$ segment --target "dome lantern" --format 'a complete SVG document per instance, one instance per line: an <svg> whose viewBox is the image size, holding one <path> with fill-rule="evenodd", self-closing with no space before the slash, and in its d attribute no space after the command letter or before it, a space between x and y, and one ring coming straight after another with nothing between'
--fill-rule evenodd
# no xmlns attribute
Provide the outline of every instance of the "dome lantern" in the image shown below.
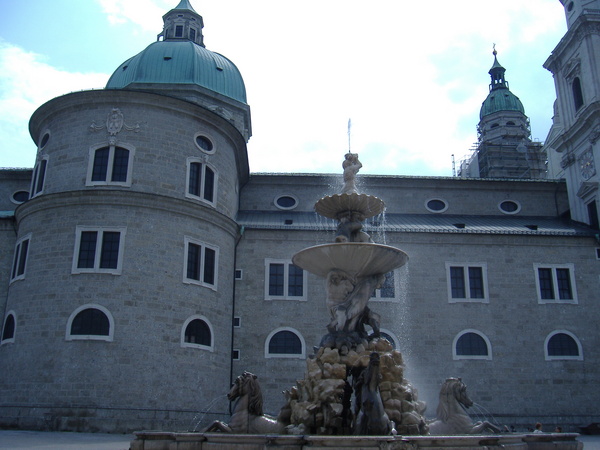
<svg viewBox="0 0 600 450"><path fill-rule="evenodd" d="M157 40L174 41L190 41L204 47L202 30L203 26L203 18L193 8L188 0L181 0L177 7L174 8L163 16L163 31L157 35Z"/></svg>

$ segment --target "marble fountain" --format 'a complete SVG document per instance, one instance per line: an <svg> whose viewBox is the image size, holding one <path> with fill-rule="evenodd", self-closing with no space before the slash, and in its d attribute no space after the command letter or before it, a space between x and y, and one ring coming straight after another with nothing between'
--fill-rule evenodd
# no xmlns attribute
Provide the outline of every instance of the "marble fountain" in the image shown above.
<svg viewBox="0 0 600 450"><path fill-rule="evenodd" d="M256 375L244 371L236 380L227 398L237 401L229 423L215 422L201 433L185 432L140 431L131 445L131 450L164 449L172 450L281 448L287 450L336 448L425 449L441 448L454 449L486 448L491 449L580 449L582 445L576 438L578 434L562 433L528 434L500 433L498 428L486 422L473 424L464 409L472 404L466 393L466 387L459 378L449 378L441 388L437 419L428 423L423 416L427 405L418 399L418 392L404 376L404 364L402 354L380 335L380 316L367 305L372 293L384 283L385 274L406 264L409 256L396 247L375 243L363 229L363 221L382 213L385 208L384 201L374 196L358 193L355 177L362 166L356 154L347 152L342 165L344 181L342 193L324 197L315 204L315 210L319 215L336 220L338 224L334 242L310 247L295 254L291 260L296 266L325 279L325 300L330 315L327 330L314 354L307 358L305 376L284 392L285 403L276 418L263 413L259 382ZM439 410L454 410L450 417ZM454 404L445 404L450 397Z"/></svg>

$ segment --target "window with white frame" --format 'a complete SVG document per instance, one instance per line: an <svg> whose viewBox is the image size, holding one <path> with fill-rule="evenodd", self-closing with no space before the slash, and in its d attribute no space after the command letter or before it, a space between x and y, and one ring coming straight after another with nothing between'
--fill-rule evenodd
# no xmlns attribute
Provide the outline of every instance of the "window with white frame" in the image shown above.
<svg viewBox="0 0 600 450"><path fill-rule="evenodd" d="M449 302L477 302L488 303L489 299L488 295L487 278L487 265L484 263L468 263L464 264L450 263L446 263L448 295Z"/></svg>
<svg viewBox="0 0 600 450"><path fill-rule="evenodd" d="M272 331L267 338L265 344L265 358L304 358L306 353L304 340L299 332L293 328L285 327L281 327Z"/></svg>
<svg viewBox="0 0 600 450"><path fill-rule="evenodd" d="M398 339L394 333L387 329L381 329L380 332L380 336L385 339L392 345L393 349L397 350L400 348Z"/></svg>
<svg viewBox="0 0 600 450"><path fill-rule="evenodd" d="M101 273L120 274L122 269L123 250L126 231L126 227L92 227L78 226L76 229L76 236L75 251L72 269L72 273Z"/></svg>
<svg viewBox="0 0 600 450"><path fill-rule="evenodd" d="M188 283L201 285L216 290L217 286L218 273L218 260L219 250L218 248L186 236L184 240L185 244L184 275L184 282Z"/></svg>
<svg viewBox="0 0 600 450"><path fill-rule="evenodd" d="M32 198L43 193L44 186L45 182L48 159L49 159L48 155L42 155L38 160L34 168L31 185L30 192L30 197Z"/></svg>
<svg viewBox="0 0 600 450"><path fill-rule="evenodd" d="M482 333L476 330L470 329L461 331L454 339L453 344L453 359L457 360L462 359L479 359L492 360L492 353L491 344L488 338Z"/></svg>
<svg viewBox="0 0 600 450"><path fill-rule="evenodd" d="M11 276L10 280L11 282L25 278L27 263L29 248L30 246L31 234L28 234L17 241L15 248L15 250L11 272Z"/></svg>
<svg viewBox="0 0 600 450"><path fill-rule="evenodd" d="M385 279L381 287L373 292L372 299L383 300L392 300L396 298L396 282L395 284L396 275L394 271L392 271L385 274Z"/></svg>
<svg viewBox="0 0 600 450"><path fill-rule="evenodd" d="M306 281L307 279L306 272L293 264L288 260L276 260L268 259L264 261L266 274L265 279L265 295L268 300L280 299L293 300L306 300Z"/></svg>
<svg viewBox="0 0 600 450"><path fill-rule="evenodd" d="M205 350L214 351L213 336L213 329L211 324L206 317L199 315L195 315L188 318L182 326L181 339L181 347L187 347L200 348Z"/></svg>
<svg viewBox="0 0 600 450"><path fill-rule="evenodd" d="M114 320L109 310L102 306L97 304L87 304L76 309L70 316L67 322L66 340L97 340L112 341L114 333Z"/></svg>
<svg viewBox="0 0 600 450"><path fill-rule="evenodd" d="M130 186L131 182L132 162L134 151L132 147L122 144L119 146L111 145L100 147L94 147L90 149L87 182L87 186L104 185Z"/></svg>
<svg viewBox="0 0 600 450"><path fill-rule="evenodd" d="M539 303L577 303L577 298L574 271L574 264L563 264L559 265L551 264L534 264L535 276L538 300Z"/></svg>
<svg viewBox="0 0 600 450"><path fill-rule="evenodd" d="M583 360L582 346L578 338L572 333L566 330L557 330L548 335L545 340L545 360Z"/></svg>
<svg viewBox="0 0 600 450"><path fill-rule="evenodd" d="M217 175L216 171L201 158L188 158L187 163L187 174L186 197L200 200L208 203L214 206L216 202L216 197Z"/></svg>

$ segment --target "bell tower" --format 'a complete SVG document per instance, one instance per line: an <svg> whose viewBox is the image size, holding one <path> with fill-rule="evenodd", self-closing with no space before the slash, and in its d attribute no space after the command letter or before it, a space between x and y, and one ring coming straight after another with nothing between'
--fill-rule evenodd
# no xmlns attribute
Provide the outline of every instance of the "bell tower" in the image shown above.
<svg viewBox="0 0 600 450"><path fill-rule="evenodd" d="M600 179L597 168L600 153L600 0L561 0L567 20L567 31L543 66L553 74L557 98L554 110L553 124L546 141L549 154L552 178L566 178L572 219L585 223L596 229L600 228L598 212L600 208L598 190Z"/></svg>

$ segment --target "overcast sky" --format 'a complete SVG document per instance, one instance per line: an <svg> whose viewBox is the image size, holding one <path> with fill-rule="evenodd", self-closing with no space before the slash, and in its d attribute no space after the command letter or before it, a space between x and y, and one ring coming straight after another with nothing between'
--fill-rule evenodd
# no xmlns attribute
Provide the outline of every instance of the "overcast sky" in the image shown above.
<svg viewBox="0 0 600 450"><path fill-rule="evenodd" d="M567 29L563 9L558 0L438 0L420 1L386 0L190 0L195 10L203 16L206 49L223 54L238 66L244 79L252 115L253 134L248 145L251 172L341 172L342 157L348 149L347 119L352 119L351 148L363 161L363 173L406 175L452 176L452 154L457 163L468 154L476 138L480 107L489 90L489 70L493 62L492 47L494 42L512 92L520 98L531 121L532 137L543 142L550 127L555 90L551 73L541 67ZM145 49L162 29L162 15L176 6L180 0L0 0L0 167L33 167L36 149L28 131L28 119L37 107L50 99L72 91L103 88L112 72L125 60Z"/></svg>

